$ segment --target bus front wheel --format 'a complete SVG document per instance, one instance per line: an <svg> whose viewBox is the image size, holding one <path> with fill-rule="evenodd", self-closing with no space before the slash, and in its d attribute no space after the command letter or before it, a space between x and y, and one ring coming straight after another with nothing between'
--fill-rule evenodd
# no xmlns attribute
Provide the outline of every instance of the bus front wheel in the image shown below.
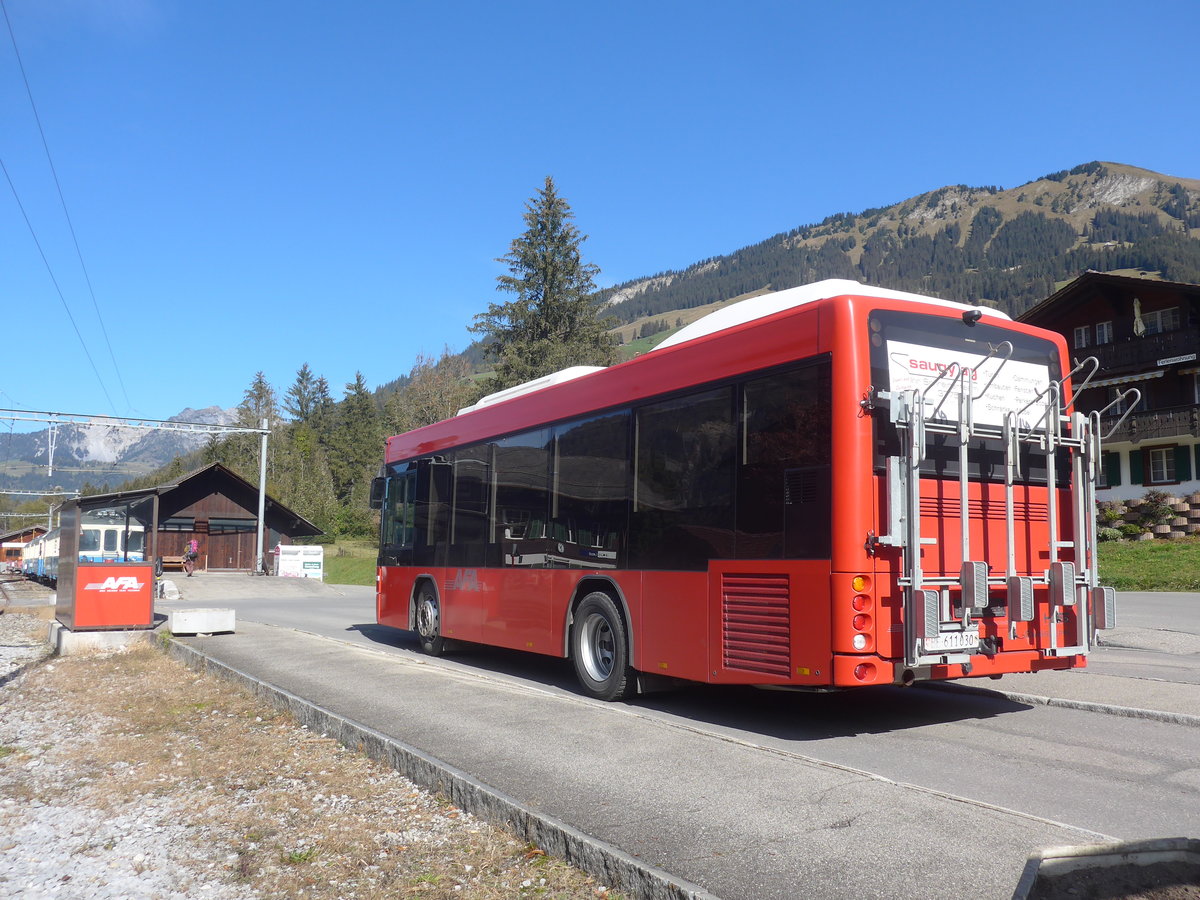
<svg viewBox="0 0 1200 900"><path fill-rule="evenodd" d="M584 597L575 613L571 633L571 655L578 678L585 691L595 698L608 701L624 699L631 695L636 685L629 663L628 645L624 621L614 600L606 593L594 592Z"/></svg>
<svg viewBox="0 0 1200 900"><path fill-rule="evenodd" d="M432 656L440 656L444 649L444 639L441 634L440 623L440 610L437 596L432 587L425 584L418 593L415 608L415 627L423 652Z"/></svg>

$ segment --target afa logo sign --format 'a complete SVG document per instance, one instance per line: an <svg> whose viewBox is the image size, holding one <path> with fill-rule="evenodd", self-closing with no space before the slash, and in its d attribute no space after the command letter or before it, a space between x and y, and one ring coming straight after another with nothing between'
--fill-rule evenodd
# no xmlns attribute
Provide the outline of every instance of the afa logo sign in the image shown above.
<svg viewBox="0 0 1200 900"><path fill-rule="evenodd" d="M146 585L135 576L110 576L103 582L86 584L84 590L95 591L103 593L133 593L140 592Z"/></svg>

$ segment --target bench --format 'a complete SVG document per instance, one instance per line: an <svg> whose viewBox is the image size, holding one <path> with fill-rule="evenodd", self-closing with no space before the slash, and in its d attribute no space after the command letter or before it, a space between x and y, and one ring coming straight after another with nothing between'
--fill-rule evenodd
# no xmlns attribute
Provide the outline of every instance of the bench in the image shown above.
<svg viewBox="0 0 1200 900"><path fill-rule="evenodd" d="M182 555L176 556L162 556L162 562L163 570L175 570L182 571L183 567L184 559Z"/></svg>

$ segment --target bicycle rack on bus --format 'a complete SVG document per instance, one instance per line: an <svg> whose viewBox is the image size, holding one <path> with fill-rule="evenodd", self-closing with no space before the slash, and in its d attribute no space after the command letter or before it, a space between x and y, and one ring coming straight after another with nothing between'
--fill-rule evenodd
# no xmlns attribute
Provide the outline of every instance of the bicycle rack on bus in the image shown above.
<svg viewBox="0 0 1200 900"><path fill-rule="evenodd" d="M1063 383L1085 369L1091 369L1074 393L1078 397L1098 371L1099 361L1090 356L1059 381L1053 381L1022 409L1005 411L1001 425L977 423L973 404L987 393L1012 355L1013 347L1007 340L970 366L955 362L947 367L923 390L877 391L875 397L890 409L890 419L903 434L899 456L887 457L888 533L873 540L875 544L901 548L903 564L899 583L904 591L905 666L969 663L972 653L996 651L982 644L973 616L988 608L991 587L1004 589L1012 639L1016 637L1017 623L1034 621L1034 583L1048 585L1051 608L1049 646L1041 649L1045 656L1088 654L1096 630L1115 626L1115 591L1099 585L1096 553L1095 490L1100 464L1100 416L1124 401L1130 401L1121 419L1102 438L1107 439L1123 422L1141 396L1136 389L1127 390L1101 410L1086 415L1062 405ZM925 576L921 563L921 545L936 544L936 538L920 536L920 472L930 434L958 435L961 565L958 578ZM992 575L986 562L971 559L968 446L972 439L991 439L1004 445L1006 565L1005 573ZM1024 444L1046 455L1049 539L1049 567L1039 577L1016 574L1014 481L1020 476L1020 452ZM1057 449L1071 448L1074 541L1062 541L1058 532ZM1057 627L1067 607L1076 609L1075 643L1059 647ZM1000 363L977 395L970 384L980 366L995 356ZM941 410L957 382L959 390L957 422ZM961 592L961 617L952 615L951 588ZM947 384L936 404L931 406L931 393L944 379ZM1074 549L1073 561L1059 560L1059 550Z"/></svg>

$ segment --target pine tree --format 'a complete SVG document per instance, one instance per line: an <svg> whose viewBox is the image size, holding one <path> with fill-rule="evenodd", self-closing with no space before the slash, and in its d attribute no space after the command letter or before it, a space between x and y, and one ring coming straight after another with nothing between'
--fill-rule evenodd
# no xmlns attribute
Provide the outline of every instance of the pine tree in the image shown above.
<svg viewBox="0 0 1200 900"><path fill-rule="evenodd" d="M284 409L295 421L307 422L313 413L317 384L312 372L306 361L298 371L296 379L286 394L284 402Z"/></svg>
<svg viewBox="0 0 1200 900"><path fill-rule="evenodd" d="M346 385L344 399L337 409L337 422L331 437L332 447L328 457L337 498L344 503L350 498L356 484L373 478L383 453L383 438L379 412L361 373L356 371L355 381Z"/></svg>
<svg viewBox="0 0 1200 900"><path fill-rule="evenodd" d="M608 321L600 319L594 279L600 268L582 260L580 248L586 237L571 223L574 216L567 201L558 195L552 178L548 176L542 189L525 206L526 231L512 242L508 254L496 261L506 263L510 274L498 276L497 290L517 295L513 301L490 304L487 312L477 315L471 330L484 336L485 353L498 364L488 389L498 390L574 365L608 365L616 360L615 345L607 333Z"/></svg>

